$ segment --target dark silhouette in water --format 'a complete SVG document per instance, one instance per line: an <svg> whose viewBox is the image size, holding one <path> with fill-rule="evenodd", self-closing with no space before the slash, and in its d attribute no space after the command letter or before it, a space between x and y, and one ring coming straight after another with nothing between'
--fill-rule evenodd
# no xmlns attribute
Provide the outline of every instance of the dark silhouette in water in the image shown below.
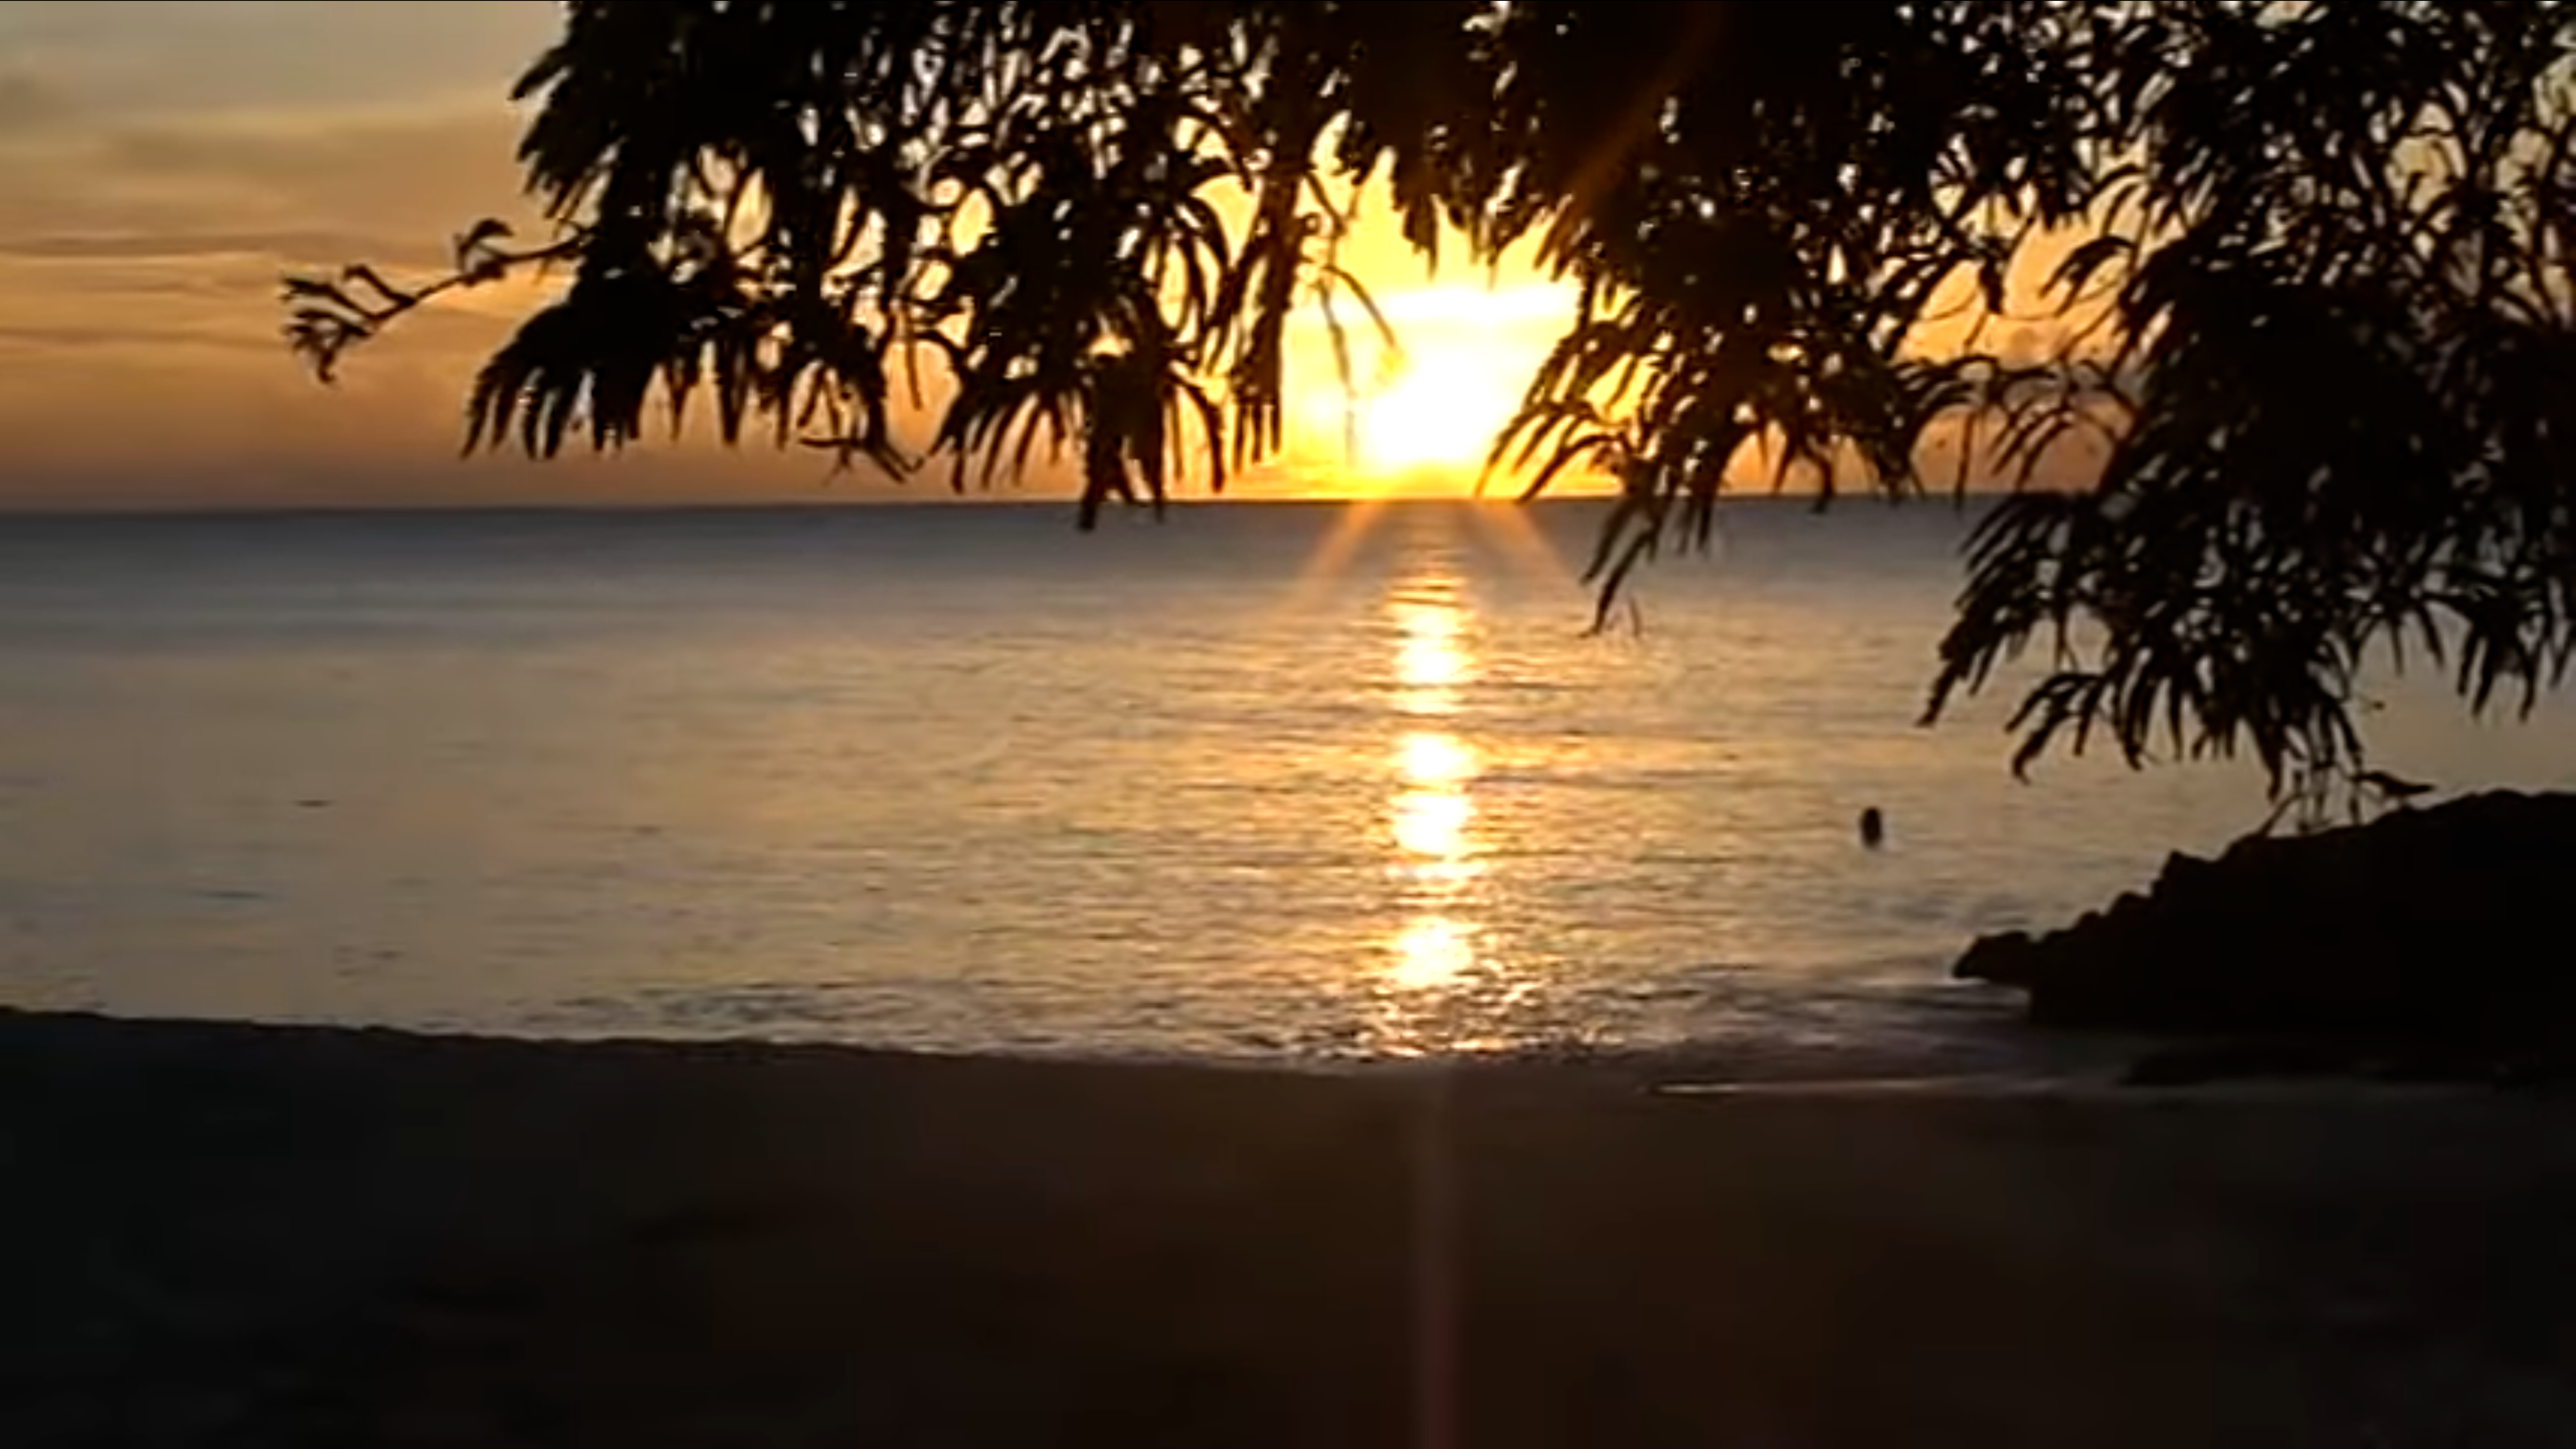
<svg viewBox="0 0 2576 1449"><path fill-rule="evenodd" d="M1883 814L1877 806L1864 808L1859 817L1858 826L1861 842L1866 847L1874 850L1883 846L1885 835L1885 826Z"/></svg>

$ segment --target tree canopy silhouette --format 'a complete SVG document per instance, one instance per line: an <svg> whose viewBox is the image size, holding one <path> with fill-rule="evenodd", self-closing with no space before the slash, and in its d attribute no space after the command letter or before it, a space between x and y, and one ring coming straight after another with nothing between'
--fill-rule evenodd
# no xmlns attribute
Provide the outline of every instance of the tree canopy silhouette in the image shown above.
<svg viewBox="0 0 2576 1449"><path fill-rule="evenodd" d="M1281 442L1283 331L1301 304L1356 323L1374 309L1336 255L1363 185L1385 184L1416 247L1454 237L1478 261L1522 245L1581 299L1492 454L1543 489L1577 463L1615 474L1620 490L1592 568L1605 594L1669 540L1703 540L1732 464L1767 461L1771 478L1908 493L2090 457L2083 487L2021 488L1980 523L1926 718L2036 644L2048 665L2016 715L2017 765L2101 730L2127 754L2250 750L2288 795L2358 773L2355 674L2371 650L2437 660L2474 708L2534 702L2576 648L2575 417L2576 76L2570 6L2556 3L1586 3L823 0L578 0L518 93L542 99L520 153L555 233L523 248L489 222L460 237L455 274L413 286L365 270L289 281L290 338L327 377L349 347L438 292L544 266L569 279L484 367L470 395L468 445L619 447L642 436L656 394L674 418L702 401L728 441L750 427L911 470L890 417L906 392L934 413L927 448L958 486L1024 468L1040 443L1081 459L1085 525L1108 500L1158 501L1193 466L1214 486Z"/></svg>

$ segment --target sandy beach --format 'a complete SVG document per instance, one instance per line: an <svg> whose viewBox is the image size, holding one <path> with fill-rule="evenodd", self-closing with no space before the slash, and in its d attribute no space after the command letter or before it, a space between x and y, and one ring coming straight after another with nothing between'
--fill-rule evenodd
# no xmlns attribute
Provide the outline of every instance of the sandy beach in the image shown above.
<svg viewBox="0 0 2576 1449"><path fill-rule="evenodd" d="M2564 1096L2465 1090L1783 1089L1661 1092L1636 1069L1509 1067L1323 1074L906 1057L752 1045L543 1044L0 1013L0 1444L51 1445L2156 1445L2501 1445L2575 1442L2576 1138Z"/></svg>

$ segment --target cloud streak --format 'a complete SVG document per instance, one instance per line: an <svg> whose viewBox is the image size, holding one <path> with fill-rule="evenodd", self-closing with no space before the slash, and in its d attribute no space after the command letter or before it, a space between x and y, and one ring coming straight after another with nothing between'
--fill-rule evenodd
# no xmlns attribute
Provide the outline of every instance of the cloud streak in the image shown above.
<svg viewBox="0 0 2576 1449"><path fill-rule="evenodd" d="M67 118L73 109L67 97L38 77L22 69L0 69L0 141L40 132Z"/></svg>
<svg viewBox="0 0 2576 1449"><path fill-rule="evenodd" d="M52 351L69 348L209 348L228 351L278 353L281 345L273 338L261 338L228 331L213 331L177 326L166 327L118 325L92 327L0 324L0 349L28 349Z"/></svg>
<svg viewBox="0 0 2576 1449"><path fill-rule="evenodd" d="M451 233L485 214L517 218L516 116L505 90L559 23L550 4L326 2L293 4L13 4L0 7L0 508L58 502L63 479L79 478L81 497L127 496L222 506L310 494L315 479L403 472L405 495L432 501L442 486L488 502L498 487L597 493L601 478L454 465L460 403L475 362L504 333L482 298L419 320L345 387L326 391L302 376L279 337L281 273L369 260L400 276L444 269ZM656 487L683 486L685 469L655 473Z"/></svg>
<svg viewBox="0 0 2576 1449"><path fill-rule="evenodd" d="M442 259L438 251L414 238L396 240L349 231L288 230L219 232L139 231L0 236L0 259L79 262L188 261L241 257L268 258L295 265L332 264L362 257L408 265L435 266Z"/></svg>

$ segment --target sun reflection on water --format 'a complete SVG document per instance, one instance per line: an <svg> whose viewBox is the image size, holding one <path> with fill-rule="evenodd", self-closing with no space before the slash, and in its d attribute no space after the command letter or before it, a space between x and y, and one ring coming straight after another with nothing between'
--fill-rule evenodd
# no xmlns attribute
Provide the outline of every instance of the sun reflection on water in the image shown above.
<svg viewBox="0 0 2576 1449"><path fill-rule="evenodd" d="M1388 976L1393 985L1407 991L1422 991L1446 985L1462 977L1474 964L1474 947L1470 929L1442 916L1421 916L1410 921L1394 940L1394 960Z"/></svg>
<svg viewBox="0 0 2576 1449"><path fill-rule="evenodd" d="M1456 604L1430 605L1411 602L1398 609L1399 626L1406 631L1399 643L1396 670L1399 681L1418 690L1429 691L1453 687L1465 681L1467 661L1456 637Z"/></svg>
<svg viewBox="0 0 2576 1449"><path fill-rule="evenodd" d="M1396 600L1390 610L1399 631L1393 672L1398 688L1395 702L1398 713L1421 718L1444 718L1458 712L1457 689L1466 682L1471 662L1462 642L1463 608L1452 592L1426 589L1420 596ZM1457 742L1449 736L1425 736L1435 738Z"/></svg>
<svg viewBox="0 0 2576 1449"><path fill-rule="evenodd" d="M1389 830L1404 859L1403 868L1416 879L1433 878L1435 868L1452 878L1456 867L1465 865L1470 846L1467 830L1473 818L1472 803L1452 786L1439 789L1413 788L1396 795Z"/></svg>
<svg viewBox="0 0 2576 1449"><path fill-rule="evenodd" d="M1477 773L1478 760L1473 749L1454 735L1435 731L1413 731L1398 741L1397 766L1401 778L1422 787L1457 787Z"/></svg>
<svg viewBox="0 0 2576 1449"><path fill-rule="evenodd" d="M1479 967L1479 944L1470 889L1482 870L1475 831L1476 810L1469 788L1482 764L1477 750L1458 731L1432 726L1458 717L1461 691L1472 679L1475 663L1468 644L1468 610L1456 571L1437 558L1424 559L1400 585L1386 608L1395 630L1392 676L1396 712L1418 724L1395 738L1385 828L1391 851L1390 873L1400 884L1406 917L1389 941L1383 984L1404 999L1389 1004L1415 1024L1438 1016L1435 994L1453 992L1469 981ZM1407 1049L1421 1049L1433 1033L1398 1028Z"/></svg>

